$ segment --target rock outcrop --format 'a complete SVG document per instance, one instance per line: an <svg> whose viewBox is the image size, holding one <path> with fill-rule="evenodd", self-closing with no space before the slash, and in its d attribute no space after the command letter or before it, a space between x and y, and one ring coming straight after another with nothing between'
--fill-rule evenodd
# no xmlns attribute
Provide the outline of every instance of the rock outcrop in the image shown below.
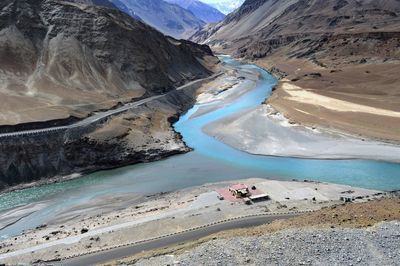
<svg viewBox="0 0 400 266"><path fill-rule="evenodd" d="M172 123L176 121L181 113L189 109L195 101L196 91L199 85L193 85L183 90L170 92L161 98L131 109L121 114L110 117L105 120L85 126L62 131L10 137L0 139L0 191L17 185L37 182L44 183L56 181L62 177L77 173L83 174L106 169L114 168L136 163L147 162L161 159L165 157L190 151L183 142L180 135L173 130Z"/></svg>

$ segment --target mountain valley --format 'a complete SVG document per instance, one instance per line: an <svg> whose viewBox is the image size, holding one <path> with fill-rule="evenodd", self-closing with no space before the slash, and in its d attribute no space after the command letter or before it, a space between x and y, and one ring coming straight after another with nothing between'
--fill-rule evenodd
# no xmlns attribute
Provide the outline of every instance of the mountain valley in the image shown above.
<svg viewBox="0 0 400 266"><path fill-rule="evenodd" d="M115 167L129 163L161 158L166 155L188 151L185 146L170 126L175 117L189 107L193 100L191 92L176 92L175 88L193 80L210 76L218 60L213 55L209 48L186 41L180 41L167 37L148 26L113 8L49 0L35 1L30 0L18 1L9 0L0 3L0 19L2 27L0 31L0 78L2 82L0 115L0 129L3 134L11 131L67 125L102 111L152 96L169 93L174 96L133 108L132 115L115 116L108 120L100 120L73 130L65 129L44 136L38 135L27 138L23 135L2 136L1 147L0 183L2 188L44 178ZM149 123L155 119L157 123ZM16 23L11 22L17 17ZM164 140L166 147L162 148Z"/></svg>
<svg viewBox="0 0 400 266"><path fill-rule="evenodd" d="M397 265L399 260L400 210L400 0L5 0L0 5L0 265L288 265Z"/></svg>
<svg viewBox="0 0 400 266"><path fill-rule="evenodd" d="M350 1L337 0L328 2L315 0L311 1L289 0L282 1L264 0L247 0L237 11L230 14L221 22L215 25L209 25L192 36L192 40L211 45L213 49L222 53L233 53L236 57L252 61L276 74L281 81L273 95L268 101L277 111L281 112L293 122L312 127L320 127L391 142L400 141L399 118L395 115L390 115L390 111L399 112L400 100L398 92L399 78L397 74L400 66L399 4L396 0L376 1ZM349 112L342 111L337 105L318 105L310 99L319 96L326 97L332 101L352 105L355 111ZM358 112L357 106L369 107ZM382 116L386 109L389 113ZM308 92L306 96L302 91Z"/></svg>

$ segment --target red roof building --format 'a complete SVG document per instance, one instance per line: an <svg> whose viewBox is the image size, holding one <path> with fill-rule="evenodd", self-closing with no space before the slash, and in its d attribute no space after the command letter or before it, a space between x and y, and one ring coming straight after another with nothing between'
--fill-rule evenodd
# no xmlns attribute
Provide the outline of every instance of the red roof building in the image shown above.
<svg viewBox="0 0 400 266"><path fill-rule="evenodd" d="M241 198L250 196L251 194L248 187L244 184L237 184L229 187L229 191L233 194L232 195L238 198Z"/></svg>

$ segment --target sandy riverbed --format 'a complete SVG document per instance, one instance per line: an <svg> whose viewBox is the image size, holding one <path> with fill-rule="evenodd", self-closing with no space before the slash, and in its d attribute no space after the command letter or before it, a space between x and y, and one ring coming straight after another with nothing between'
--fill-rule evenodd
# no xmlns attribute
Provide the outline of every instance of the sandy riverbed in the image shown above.
<svg viewBox="0 0 400 266"><path fill-rule="evenodd" d="M318 106L332 110L340 112L358 112L398 118L400 118L400 112L364 105L359 104L348 101L333 98L318 94L309 90L300 87L286 82L282 84L282 88L288 95L288 100L295 101L307 104Z"/></svg>
<svg viewBox="0 0 400 266"><path fill-rule="evenodd" d="M340 129L318 126L314 127L304 126L291 121L268 104L264 104L256 108L243 111L210 124L203 128L204 132L231 146L240 150L254 154L291 157L325 159L361 159L382 160L394 162L400 162L400 145L392 144L364 138L346 133ZM289 96L297 101L322 105L326 108L332 108L338 111L362 111L390 117L399 117L400 113L379 108L370 107L324 96L300 89L293 85L285 83ZM255 87L252 83L241 83L232 86L223 94L230 92L230 97L234 100L233 94L239 95L244 91L248 91ZM204 104L206 109L208 103L218 101L220 96L204 89L198 97L199 103ZM202 115L201 108L192 116Z"/></svg>
<svg viewBox="0 0 400 266"><path fill-rule="evenodd" d="M297 123L313 127L331 128L365 138L381 140L398 144L400 133L400 119L399 74L400 65L397 60L384 63L369 63L365 64L351 63L346 60L342 61L338 60L334 62L327 59L323 61L325 68L303 59L290 59L277 56L272 58L259 60L255 63L268 69L274 67L287 74L286 78L280 81L276 89L267 102L291 120Z"/></svg>
<svg viewBox="0 0 400 266"><path fill-rule="evenodd" d="M229 145L241 150L254 154L306 158L331 159L360 159L383 160L395 162L400 162L400 146L376 141L357 138L330 130L310 128L295 124L290 123L288 119L268 105L263 105L255 109L239 113L227 118L211 124L203 129L206 133Z"/></svg>
<svg viewBox="0 0 400 266"><path fill-rule="evenodd" d="M204 85L198 90L198 94L196 99L196 103L199 107L197 111L190 118L195 118L210 112L223 108L226 104L236 100L256 87L259 76L258 72L253 69L242 69L234 68L228 65L224 65L220 67L223 68L226 73L220 77Z"/></svg>
<svg viewBox="0 0 400 266"><path fill-rule="evenodd" d="M139 199L137 195L125 195L114 198L101 199L80 208L75 208L69 215L55 219L53 223L25 233L17 237L0 242L0 262L12 264L18 262L31 263L38 260L48 260L57 259L87 251L97 250L175 232L221 220L246 214L313 210L339 203L339 197L349 192L353 197L362 197L356 201L364 201L368 198L381 197L380 191L354 188L348 186L311 182L298 182L278 181L259 179L249 179L205 185L171 193L161 194ZM241 202L234 203L218 199L216 190L238 182L243 182L250 185L256 185L258 189L270 195L271 200L257 203L249 206ZM90 211L91 207L101 208L104 204L105 210L103 214L92 215ZM113 205L113 210L106 208Z"/></svg>

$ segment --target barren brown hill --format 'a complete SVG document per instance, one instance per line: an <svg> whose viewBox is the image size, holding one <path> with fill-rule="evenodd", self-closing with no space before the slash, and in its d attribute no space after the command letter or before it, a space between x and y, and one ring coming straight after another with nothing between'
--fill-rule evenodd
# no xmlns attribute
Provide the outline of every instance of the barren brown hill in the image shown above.
<svg viewBox="0 0 400 266"><path fill-rule="evenodd" d="M261 66L269 69L283 79L269 103L294 121L312 126L319 126L388 141L400 141L399 119L400 105L400 78L397 74L400 70L400 1L394 0L375 1L369 0L279 0L247 0L240 9L230 15L222 22L199 31L191 39L212 45L214 50L226 53L230 53L237 57L254 61Z"/></svg>
<svg viewBox="0 0 400 266"><path fill-rule="evenodd" d="M212 55L208 48L188 42L182 42L167 37L148 26L115 9L54 0L5 0L0 2L0 79L1 83L0 96L0 125L10 125L22 123L66 118L72 116L83 117L96 110L103 108L109 108L117 104L141 96L162 93L193 79L207 76L211 73L203 63L203 58Z"/></svg>

